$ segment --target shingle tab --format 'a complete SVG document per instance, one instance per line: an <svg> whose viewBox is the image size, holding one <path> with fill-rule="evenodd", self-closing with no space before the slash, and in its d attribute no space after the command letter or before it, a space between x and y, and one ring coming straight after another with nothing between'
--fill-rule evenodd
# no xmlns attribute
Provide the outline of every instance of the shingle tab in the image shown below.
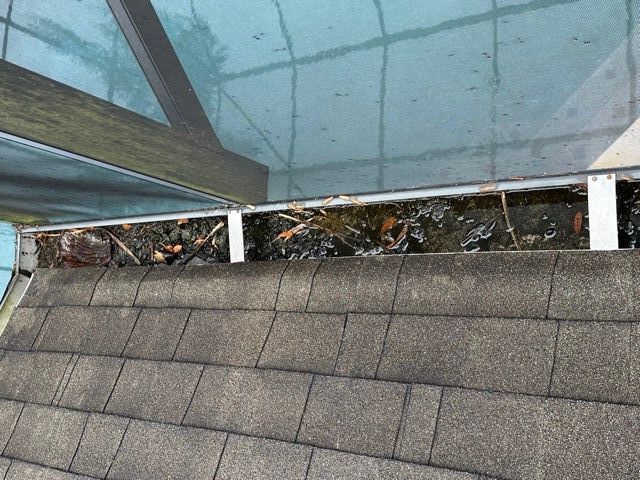
<svg viewBox="0 0 640 480"><path fill-rule="evenodd" d="M555 321L515 319L435 317L411 316L393 316L377 377L389 380L459 386L535 394L546 394L550 380L557 327Z"/></svg>
<svg viewBox="0 0 640 480"><path fill-rule="evenodd" d="M21 301L20 306L27 307L71 305L89 305L96 283L106 270L104 267L64 269L60 268L52 269L37 269L24 297Z"/></svg>
<svg viewBox="0 0 640 480"><path fill-rule="evenodd" d="M399 278L394 312L404 314L482 316L532 318L545 318L553 270L557 253L553 252L486 252L472 255L464 254L450 254L415 256L408 256Z"/></svg>
<svg viewBox="0 0 640 480"><path fill-rule="evenodd" d="M312 386L298 437L299 442L317 446L377 456L391 457L399 428L405 395L406 386L401 384L369 380L328 377L316 377Z"/></svg>
<svg viewBox="0 0 640 480"><path fill-rule="evenodd" d="M26 404L4 452L6 456L63 470L68 470L78 445L88 414L79 412L32 404Z"/></svg>
<svg viewBox="0 0 640 480"><path fill-rule="evenodd" d="M638 319L640 314L640 299L637 286L640 279L640 256L636 253L622 251L612 252L571 251L573 252L560 252L554 277L549 306L549 317L558 319L632 321Z"/></svg>
<svg viewBox="0 0 640 480"><path fill-rule="evenodd" d="M18 402L0 399L0 454L1 454L9 440L13 431L23 406L23 404Z"/></svg>
<svg viewBox="0 0 640 480"><path fill-rule="evenodd" d="M91 305L98 306L133 306L140 282L146 274L150 267L123 267L121 268L108 268L96 285L94 293L91 301Z"/></svg>
<svg viewBox="0 0 640 480"><path fill-rule="evenodd" d="M592 400L616 402L638 402L637 391L630 380L632 359L629 353L640 348L632 334L633 324L615 322L560 322L558 342L551 393L556 396Z"/></svg>
<svg viewBox="0 0 640 480"><path fill-rule="evenodd" d="M180 424L188 406L201 373L202 366L191 364L134 360L127 359L104 412L135 418L169 423Z"/></svg>
<svg viewBox="0 0 640 480"><path fill-rule="evenodd" d="M49 404L53 401L72 354L64 354L41 352L20 352L6 351L0 362L0 396L11 399L45 404Z"/></svg>
<svg viewBox="0 0 640 480"><path fill-rule="evenodd" d="M573 480L591 478L602 480L637 479L640 471L639 439L640 435L640 407L576 401L550 399L546 401L547 411L542 432L529 432L531 436L541 433L544 445L540 460L540 471L531 473L528 478L541 478Z"/></svg>
<svg viewBox="0 0 640 480"><path fill-rule="evenodd" d="M287 263L278 261L270 262L253 262L186 267L178 278L174 290L172 302L173 306L185 306L204 309L232 309L273 310L275 306L281 277Z"/></svg>
<svg viewBox="0 0 640 480"><path fill-rule="evenodd" d="M123 353L125 357L154 360L171 360L179 341L190 313L190 309L181 309L167 308L157 309L143 308Z"/></svg>
<svg viewBox="0 0 640 480"><path fill-rule="evenodd" d="M49 309L45 307L28 308L26 307L20 307L15 309L6 327L0 337L0 348L7 348L15 350L30 350L42 326Z"/></svg>
<svg viewBox="0 0 640 480"><path fill-rule="evenodd" d="M539 466L544 439L542 432L544 416L544 403L541 398L463 390L445 388L442 401L431 461L433 465L476 472L505 478L532 479Z"/></svg>
<svg viewBox="0 0 640 480"><path fill-rule="evenodd" d="M477 480L477 475L468 473L459 472L396 461L321 449L316 449L313 456L307 478L309 480L351 480L355 479L368 480Z"/></svg>
<svg viewBox="0 0 640 480"><path fill-rule="evenodd" d="M131 332L139 312L138 308L102 307L58 307L50 310L47 320L48 324L43 329L36 343L35 348L42 351L54 351L116 356L120 355Z"/></svg>
<svg viewBox="0 0 640 480"><path fill-rule="evenodd" d="M313 312L330 313L345 313L350 312L373 313L390 313L394 299L398 274L403 258L396 256L384 256L382 257L368 257L364 263L362 257L349 257L335 258L323 260L315 274L308 304L308 310Z"/></svg>
<svg viewBox="0 0 640 480"><path fill-rule="evenodd" d="M166 266L155 266L151 268L140 282L134 304L136 306L161 308L170 306L172 294L178 276L182 271L184 267L180 266Z"/></svg>
<svg viewBox="0 0 640 480"><path fill-rule="evenodd" d="M316 271L320 264L320 260L306 260L302 261L295 261L289 262L280 282L280 286L276 305L276 309L280 311L305 311L308 301L313 279Z"/></svg>
<svg viewBox="0 0 640 480"><path fill-rule="evenodd" d="M11 463L11 459L5 458L0 457L0 478L4 480L7 472Z"/></svg>
<svg viewBox="0 0 640 480"><path fill-rule="evenodd" d="M170 478L197 479L213 478L222 450L226 434L200 429L148 423L133 420L128 428L107 479L134 478L138 480L153 480Z"/></svg>
<svg viewBox="0 0 640 480"><path fill-rule="evenodd" d="M209 366L205 369L183 424L290 441L294 440L300 423L312 376L308 374L251 369L245 369Z"/></svg>
<svg viewBox="0 0 640 480"><path fill-rule="evenodd" d="M42 466L14 460L11 465L4 480L87 480L91 480L85 476L81 476Z"/></svg>
<svg viewBox="0 0 640 480"><path fill-rule="evenodd" d="M331 374L334 369L344 329L345 321L345 315L335 315L304 313L278 312L272 328L259 361L259 367L317 373Z"/></svg>
<svg viewBox="0 0 640 480"><path fill-rule="evenodd" d="M215 480L304 480L311 455L311 447L277 441L234 435L230 435L227 441L218 471Z"/></svg>
<svg viewBox="0 0 640 480"><path fill-rule="evenodd" d="M128 419L112 416L91 414L88 419L76 454L71 465L70 470L75 473L104 479L115 456L128 424Z"/></svg>
<svg viewBox="0 0 640 480"><path fill-rule="evenodd" d="M75 366L58 404L59 406L86 411L102 412L112 391L124 362L122 358L80 356Z"/></svg>
<svg viewBox="0 0 640 480"><path fill-rule="evenodd" d="M405 404L405 409L403 413L402 422L393 457L400 460L427 464L429 460L435 429L438 411L442 392L441 388L424 385L410 385Z"/></svg>
<svg viewBox="0 0 640 480"><path fill-rule="evenodd" d="M383 348L386 333L388 328L390 316L377 314L348 314L345 331L336 366L335 375L346 376L360 378L371 378L375 377L378 364Z"/></svg>
<svg viewBox="0 0 640 480"><path fill-rule="evenodd" d="M273 320L274 311L202 310L194 310L191 315L175 355L176 360L188 361L222 365L254 367L257 362Z"/></svg>

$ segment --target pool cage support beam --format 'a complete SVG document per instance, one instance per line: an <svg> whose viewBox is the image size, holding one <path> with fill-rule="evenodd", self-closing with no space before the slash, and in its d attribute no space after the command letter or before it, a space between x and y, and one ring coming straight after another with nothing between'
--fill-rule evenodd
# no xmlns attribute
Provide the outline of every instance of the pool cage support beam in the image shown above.
<svg viewBox="0 0 640 480"><path fill-rule="evenodd" d="M590 246L590 250L615 250L619 248L617 221L616 188L616 174L603 174L601 175L589 175L587 180L588 190L588 200L589 222Z"/></svg>
<svg viewBox="0 0 640 480"><path fill-rule="evenodd" d="M200 137L218 148L222 147L185 71L150 0L106 0L118 24L172 127L186 130L188 134Z"/></svg>
<svg viewBox="0 0 640 480"><path fill-rule="evenodd" d="M228 226L228 235L230 254L230 262L232 263L245 262L244 253L244 240L243 231L242 210L238 209L230 209L227 214Z"/></svg>

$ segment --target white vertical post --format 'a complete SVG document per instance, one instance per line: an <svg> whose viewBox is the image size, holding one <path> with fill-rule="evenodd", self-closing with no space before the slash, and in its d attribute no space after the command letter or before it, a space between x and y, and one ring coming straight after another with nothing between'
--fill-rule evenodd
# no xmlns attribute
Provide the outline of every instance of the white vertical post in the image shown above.
<svg viewBox="0 0 640 480"><path fill-rule="evenodd" d="M230 253L230 259L231 263L244 262L244 244L243 233L242 212L238 209L233 209L228 211L227 218L228 216L228 229Z"/></svg>
<svg viewBox="0 0 640 480"><path fill-rule="evenodd" d="M588 200L590 243L591 250L614 250L618 249L617 209L616 202L616 174L606 174L604 175L590 175L588 178Z"/></svg>

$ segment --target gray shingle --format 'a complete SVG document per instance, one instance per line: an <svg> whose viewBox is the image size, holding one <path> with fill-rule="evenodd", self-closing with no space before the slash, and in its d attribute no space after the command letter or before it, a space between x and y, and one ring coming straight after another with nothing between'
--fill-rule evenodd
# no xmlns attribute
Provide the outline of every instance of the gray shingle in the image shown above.
<svg viewBox="0 0 640 480"><path fill-rule="evenodd" d="M50 404L53 400L59 385L63 377L71 356L70 354L63 354L40 352L18 352L6 351L0 363L0 396L11 399L39 403Z"/></svg>
<svg viewBox="0 0 640 480"><path fill-rule="evenodd" d="M170 423L179 424L185 413L201 373L201 365L135 360L127 360L125 364L104 412L135 418Z"/></svg>
<svg viewBox="0 0 640 480"><path fill-rule="evenodd" d="M544 404L542 398L515 395L501 394L445 388L443 395L438 424L431 460L432 465L477 472L507 478L530 479L539 467L541 449L544 441L542 431L544 416Z"/></svg>
<svg viewBox="0 0 640 480"><path fill-rule="evenodd" d="M394 458L405 461L428 464L430 455L442 390L441 388L424 385L410 385L403 414L402 423L395 449Z"/></svg>
<svg viewBox="0 0 640 480"><path fill-rule="evenodd" d="M272 440L261 439L235 435L230 435L227 441L216 478L216 480L304 480L311 455L311 448L304 446Z"/></svg>
<svg viewBox="0 0 640 480"><path fill-rule="evenodd" d="M259 362L260 367L274 368L278 369L330 374L333 372L344 330L345 319L344 315L331 315L323 314L278 312L276 316L273 326L267 340Z"/></svg>
<svg viewBox="0 0 640 480"><path fill-rule="evenodd" d="M1 454L9 440L17 421L23 406L23 404L18 402L0 399L0 454Z"/></svg>
<svg viewBox="0 0 640 480"><path fill-rule="evenodd" d="M544 447L541 455L540 472L531 472L528 478L587 479L610 480L638 478L640 470L639 440L640 436L640 407L550 399L546 401L547 413L541 435L544 440ZM536 431L529 434L536 435Z"/></svg>
<svg viewBox="0 0 640 480"><path fill-rule="evenodd" d="M298 438L299 442L322 447L377 456L391 457L399 427L405 394L406 386L401 384L369 380L327 377L316 377L313 382Z"/></svg>
<svg viewBox="0 0 640 480"><path fill-rule="evenodd" d="M48 312L48 308L28 308L24 307L15 309L6 327L0 337L0 348L9 348L15 350L30 350L43 323Z"/></svg>
<svg viewBox="0 0 640 480"><path fill-rule="evenodd" d="M11 463L11 459L5 458L0 457L0 478L5 480L5 476L7 471L8 470Z"/></svg>
<svg viewBox="0 0 640 480"><path fill-rule="evenodd" d="M80 412L32 404L26 404L4 452L6 456L63 470L68 470L78 445L88 414Z"/></svg>
<svg viewBox="0 0 640 480"><path fill-rule="evenodd" d="M142 310L123 353L125 357L155 360L171 360L179 341L190 313L190 309L175 309L171 308L157 309L150 309L146 308Z"/></svg>
<svg viewBox="0 0 640 480"><path fill-rule="evenodd" d="M533 318L545 318L553 268L557 254L553 252L487 252L472 255L466 254L451 254L416 256L408 257L400 275L394 309L396 313L434 315L458 315Z"/></svg>
<svg viewBox="0 0 640 480"><path fill-rule="evenodd" d="M315 449L307 479L312 480L477 480L477 475L413 464L397 461L380 459L359 455L320 449Z"/></svg>
<svg viewBox="0 0 640 480"><path fill-rule="evenodd" d="M225 434L201 429L155 424L137 421L131 421L107 478L134 478L138 480L155 480L163 478L198 479L213 478L222 450L225 438Z"/></svg>
<svg viewBox="0 0 640 480"><path fill-rule="evenodd" d="M125 267L121 268L109 268L98 282L91 301L91 305L98 306L133 306L140 282L147 272L150 267Z"/></svg>
<svg viewBox="0 0 640 480"><path fill-rule="evenodd" d="M186 267L180 275L176 283L173 296L172 304L176 306L185 306L204 309L233 309L274 310L281 276L286 266L286 262L273 261L271 262L254 262Z"/></svg>
<svg viewBox="0 0 640 480"><path fill-rule="evenodd" d="M384 256L382 257L368 257L364 263L362 257L351 257L335 258L323 260L315 275L307 309L312 312L333 313L359 312L364 313L390 313L393 303L399 269L403 258L396 256Z"/></svg>
<svg viewBox="0 0 640 480"><path fill-rule="evenodd" d="M546 395L551 373L556 331L555 321L514 319L436 317L407 316L393 316L378 373L379 378L390 380L459 386Z"/></svg>
<svg viewBox="0 0 640 480"><path fill-rule="evenodd" d="M293 441L300 423L312 376L308 374L251 369L245 369L209 366L205 370L185 419L184 424L283 440Z"/></svg>
<svg viewBox="0 0 640 480"><path fill-rule="evenodd" d="M106 270L103 266L102 267L64 269L60 268L52 269L37 269L29 287L20 304L24 307L70 305L89 305L96 283Z"/></svg>
<svg viewBox="0 0 640 480"><path fill-rule="evenodd" d="M128 424L130 420L114 416L91 414L88 419L76 454L70 468L71 472L104 479L115 456Z"/></svg>
<svg viewBox="0 0 640 480"><path fill-rule="evenodd" d="M15 460L12 463L4 480L91 480L85 476L81 476L42 466L23 462Z"/></svg>
<svg viewBox="0 0 640 480"><path fill-rule="evenodd" d="M172 294L178 276L182 271L184 267L180 266L153 266L140 282L134 304L136 306L161 308L170 306Z"/></svg>
<svg viewBox="0 0 640 480"><path fill-rule="evenodd" d="M124 362L122 358L104 357L94 357L80 356L75 366L58 404L63 407L95 412L102 412L112 391Z"/></svg>
<svg viewBox="0 0 640 480"><path fill-rule="evenodd" d="M638 344L632 341L632 324L616 322L560 322L558 342L551 393L556 396L592 400L616 402L637 402L636 392L630 380L631 362L630 353L638 348Z"/></svg>
<svg viewBox="0 0 640 480"><path fill-rule="evenodd" d="M274 315L274 311L202 310L193 311L176 352L175 359L180 360L232 366L255 366L272 323Z"/></svg>
<svg viewBox="0 0 640 480"><path fill-rule="evenodd" d="M549 317L561 319L628 321L636 320L640 313L640 299L637 292L640 266L640 257L635 253L621 251L609 252L575 251L571 252L560 252L554 277L549 306Z"/></svg>
<svg viewBox="0 0 640 480"><path fill-rule="evenodd" d="M320 260L306 260L302 261L290 261L282 277L276 305L276 309L280 311L305 311L308 301L314 275L317 269L320 264Z"/></svg>
<svg viewBox="0 0 640 480"><path fill-rule="evenodd" d="M346 327L336 366L335 374L345 376L363 378L374 378L382 351L389 322L389 315L365 314L349 314L347 318Z"/></svg>
<svg viewBox="0 0 640 480"><path fill-rule="evenodd" d="M131 332L139 312L138 308L102 307L59 307L51 309L47 318L47 323L36 342L35 349L43 351L54 351L116 356L120 355Z"/></svg>
<svg viewBox="0 0 640 480"><path fill-rule="evenodd" d="M353 257L349 258L336 258L322 261L315 274L308 303L308 311L327 313L344 313L353 311L359 271L362 261L361 257Z"/></svg>

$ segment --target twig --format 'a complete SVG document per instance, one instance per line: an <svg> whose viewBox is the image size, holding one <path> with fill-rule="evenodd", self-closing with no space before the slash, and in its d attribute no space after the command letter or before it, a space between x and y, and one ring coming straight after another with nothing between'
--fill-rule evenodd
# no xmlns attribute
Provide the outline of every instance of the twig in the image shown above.
<svg viewBox="0 0 640 480"><path fill-rule="evenodd" d="M515 227L512 226L510 220L508 213L508 210L506 197L506 193L502 190L501 195L502 203L505 220L507 227L507 231L510 232L512 238L517 250L522 250L518 240L517 236L515 232Z"/></svg>
<svg viewBox="0 0 640 480"><path fill-rule="evenodd" d="M103 229L119 247L133 259L136 264L136 265L140 266L141 262L125 244L112 233L106 229Z"/></svg>
<svg viewBox="0 0 640 480"><path fill-rule="evenodd" d="M196 255L212 236L223 227L226 225L222 221L217 224L205 238L196 248L193 252L180 261L180 264L183 265L187 263L196 256Z"/></svg>

